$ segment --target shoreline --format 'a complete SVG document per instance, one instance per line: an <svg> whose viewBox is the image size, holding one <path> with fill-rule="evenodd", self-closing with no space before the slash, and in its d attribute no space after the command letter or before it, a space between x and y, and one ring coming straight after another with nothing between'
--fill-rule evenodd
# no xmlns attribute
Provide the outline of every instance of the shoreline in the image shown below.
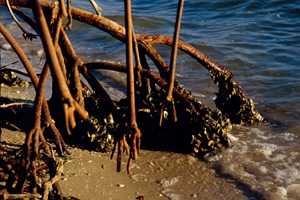
<svg viewBox="0 0 300 200"><path fill-rule="evenodd" d="M111 161L110 156L111 153L102 153L88 150L73 145L69 146L70 157L75 159L65 163L63 173L59 181L63 196L67 199L79 199L83 200L87 199L136 199L142 195L148 200L165 200L169 199L173 200L182 199L237 199L241 200L252 199L256 199L256 196L250 192L242 185L230 179L221 177L215 169L213 163L204 162L193 156L173 152L146 150L142 148L140 157L139 155L137 160L132 161L131 170L131 175L127 174L126 167L128 156L122 154L122 163L121 172L116 172L116 153ZM28 110L21 108L21 117L14 124L18 129L7 126L2 127L1 144L13 144L20 145L24 143L26 134L30 129L30 118L26 118ZM18 102L23 102L33 104L34 97L28 89L5 86L1 88L1 97L11 98Z"/></svg>

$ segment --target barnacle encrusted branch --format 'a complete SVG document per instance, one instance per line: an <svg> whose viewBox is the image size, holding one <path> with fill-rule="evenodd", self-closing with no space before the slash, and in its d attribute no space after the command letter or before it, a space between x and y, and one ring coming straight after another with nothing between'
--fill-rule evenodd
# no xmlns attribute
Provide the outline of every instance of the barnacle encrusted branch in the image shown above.
<svg viewBox="0 0 300 200"><path fill-rule="evenodd" d="M265 119L255 110L255 107L253 101L245 95L241 87L234 81L232 73L226 73L216 72L212 67L209 71L213 80L217 84L219 88L219 92L217 93L217 97L215 101L217 107L224 113L228 114L232 123L238 123L240 124L244 122L248 123L261 122Z"/></svg>

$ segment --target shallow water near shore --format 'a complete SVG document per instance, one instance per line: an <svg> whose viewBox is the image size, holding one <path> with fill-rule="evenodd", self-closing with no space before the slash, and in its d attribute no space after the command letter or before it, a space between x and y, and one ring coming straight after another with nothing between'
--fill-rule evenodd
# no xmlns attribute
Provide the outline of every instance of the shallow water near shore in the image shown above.
<svg viewBox="0 0 300 200"><path fill-rule="evenodd" d="M300 55L299 51L300 45L300 5L295 1L227 1L185 1L180 34L180 39L195 47L220 65L224 65L232 71L236 80L242 87L248 97L252 98L258 111L272 123L245 125L234 125L231 135L235 142L234 146L216 155L208 155L204 158L213 165L218 175L235 180L260 198L273 199L297 199L300 195L300 124L299 120L300 112ZM125 63L125 45L114 39L106 33L79 22L74 21L73 30L67 32L78 56L85 62L102 61ZM142 34L159 34L173 36L177 1L132 1L132 12L135 31ZM213 99L217 90L206 69L186 55L179 51L176 68L176 75L182 86L191 91L204 104L215 108ZM24 41L17 26L12 20L5 8L0 8L1 21L25 51L36 71L41 71L44 60L39 40L29 41ZM125 97L125 75L99 70L94 72L113 98L116 100ZM99 1L103 16L124 26L124 5L122 1ZM1 66L5 65L18 60L0 34L1 46ZM155 46L168 64L172 48L163 46ZM73 0L73 6L94 12L88 1ZM185 199L186 195L193 194L188 188L175 198ZM48 82L46 89L50 98L51 82ZM20 63L12 67L18 69L24 69ZM142 154L150 158L158 153ZM175 165L180 170L185 170L184 165ZM181 155L184 161L188 155ZM30 13L30 9L25 9L26 13ZM155 70L152 64L151 68Z"/></svg>

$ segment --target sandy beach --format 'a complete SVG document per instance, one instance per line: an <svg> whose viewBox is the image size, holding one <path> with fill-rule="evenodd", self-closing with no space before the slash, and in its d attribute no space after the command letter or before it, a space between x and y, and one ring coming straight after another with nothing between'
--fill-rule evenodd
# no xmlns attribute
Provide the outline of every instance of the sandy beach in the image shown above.
<svg viewBox="0 0 300 200"><path fill-rule="evenodd" d="M137 199L143 195L145 200L165 200L169 199L173 200L186 199L237 199L241 200L252 199L258 199L255 195L250 193L243 185L231 179L220 175L212 163L206 162L191 155L186 155L173 152L146 150L142 149L138 159L132 162L131 169L131 174L127 174L126 167L128 156L123 154L122 159L122 168L120 173L116 172L116 155L110 160L110 153L102 153L87 150L83 147L81 147L70 144L69 147L70 157L75 159L67 161L64 165L64 170L59 182L63 195L67 199L79 199L83 200L100 199L110 199L114 200L127 199ZM13 126L9 125L9 122L1 122L2 129L1 140L1 145L23 145L26 134L30 129L32 109L34 96L27 89L13 88L5 86L1 88L1 96L11 98L17 102L23 102L28 104L22 108L18 119L14 119ZM0 187L5 187L2 182Z"/></svg>

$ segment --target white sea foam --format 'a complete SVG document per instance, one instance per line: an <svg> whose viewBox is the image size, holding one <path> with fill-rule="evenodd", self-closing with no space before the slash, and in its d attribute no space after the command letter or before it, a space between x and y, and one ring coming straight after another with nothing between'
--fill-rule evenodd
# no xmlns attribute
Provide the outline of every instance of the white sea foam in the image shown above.
<svg viewBox="0 0 300 200"><path fill-rule="evenodd" d="M277 187L277 188L270 190L272 191L270 195L267 195L268 199L273 200L285 200L287 195L287 190L283 187Z"/></svg>
<svg viewBox="0 0 300 200"><path fill-rule="evenodd" d="M270 160L274 161L275 162L284 160L287 156L288 155L280 154L276 154L278 155L274 155L276 156L272 158L267 158Z"/></svg>
<svg viewBox="0 0 300 200"><path fill-rule="evenodd" d="M274 187L274 182L270 181L264 181L260 182L260 185L261 187L270 188Z"/></svg>
<svg viewBox="0 0 300 200"><path fill-rule="evenodd" d="M265 166L261 166L256 169L260 170L258 171L264 174L265 174L269 171L268 170Z"/></svg>
<svg viewBox="0 0 300 200"><path fill-rule="evenodd" d="M234 142L238 141L238 138L229 133L228 132L228 136L230 140Z"/></svg>
<svg viewBox="0 0 300 200"><path fill-rule="evenodd" d="M294 141L296 135L289 133L274 133L261 129L235 125L233 127L238 129L238 131L233 131L229 136L233 135L238 140L233 147L221 153L224 156L220 159L214 161L221 164L222 173L231 175L234 179L244 183L246 185L252 190L264 195L266 199L295 199L294 196L299 196L300 190L300 184L298 184L300 180L300 163L298 162L300 154L297 147L290 147L286 142Z"/></svg>
<svg viewBox="0 0 300 200"><path fill-rule="evenodd" d="M242 154L244 154L248 152L248 147L246 143L241 141L242 142L239 141L241 145L237 146L237 148L235 149L237 153Z"/></svg>
<svg viewBox="0 0 300 200"><path fill-rule="evenodd" d="M158 184L159 182L162 186L163 187L167 187L171 186L175 184L179 181L180 177L172 177L168 178L164 178L158 181Z"/></svg>
<svg viewBox="0 0 300 200"><path fill-rule="evenodd" d="M292 193L290 194L300 197L300 184L292 184L288 186L287 185L287 189L288 193Z"/></svg>
<svg viewBox="0 0 300 200"><path fill-rule="evenodd" d="M3 44L1 46L2 49L7 50L11 49L11 45L7 43Z"/></svg>
<svg viewBox="0 0 300 200"><path fill-rule="evenodd" d="M175 73L175 76L178 77L184 77L184 76L178 73Z"/></svg>
<svg viewBox="0 0 300 200"><path fill-rule="evenodd" d="M169 198L171 200L180 200L180 198L181 200L180 195L173 193L174 191L175 190L167 189L166 188L162 190L161 193L165 196Z"/></svg>
<svg viewBox="0 0 300 200"><path fill-rule="evenodd" d="M235 179L242 180L245 185L257 192L264 191L260 194L265 194L268 199L281 199L290 198L290 195L294 195L293 200L300 196L300 180L299 176L300 162L299 135L299 126L297 127L298 120L294 120L291 114L299 116L299 109L297 95L296 84L284 88L279 86L285 85L288 81L298 77L298 73L291 73L284 64L279 67L281 60L285 64L290 65L290 69L294 69L296 65L293 65L296 56L287 51L287 46L281 46L279 53L268 51L268 44L264 49L259 49L252 48L251 40L243 39L246 42L245 49L235 46L229 47L227 41L233 40L238 41L237 37L229 38L224 32L220 32L224 37L221 42L219 47L226 46L230 51L243 49L235 55L241 57L243 61L248 60L243 66L253 63L253 67L238 67L239 63L235 62L233 73L237 72L236 77L239 83L243 82L242 86L246 88L246 92L248 96L255 97L255 104L257 108L263 110L270 115L276 114L275 118L279 119L285 125L272 128L268 128L266 124L264 125L244 126L234 125L235 132L232 132L232 136L237 139L233 147L224 151L219 159L213 159L216 157L210 157L212 162L213 161L221 164L224 173L228 173ZM25 43L21 34L15 22L7 23L5 26L14 37L19 44ZM13 62L18 58L11 54L12 50L3 50L1 57L6 64ZM263 35L267 40L260 38L261 43L268 41L277 27L273 27L269 24L273 32L261 29L259 25L257 31L267 31ZM196 89L192 92L202 101L201 98L210 97L210 94L203 93L202 89ZM290 62L286 63L286 59L280 59L281 50L285 50L285 55L289 54L289 58ZM119 82L120 79L119 74L104 73L104 76L109 76ZM34 50L31 48L24 48L35 56L41 45L35 45L39 46ZM98 51L90 51L91 56L90 60L96 60ZM289 98L288 104L292 104L285 109L280 109L285 106L282 102L285 98ZM267 58L270 67L261 67L260 63L264 63ZM288 34L289 25L285 31L283 26L278 26L280 30ZM279 76L277 69L285 70L284 76ZM237 27L243 29L246 36L250 26L244 27ZM164 193L172 195L174 192L164 188ZM278 59L269 59L269 55L278 56ZM240 75L245 73L250 74L245 79ZM182 83L188 86L194 83L187 81ZM269 19L265 19L260 21L267 24ZM158 72L157 68L150 64L154 71ZM275 10L273 17L279 19ZM123 85L126 85L126 76L124 76ZM81 50L87 49L76 44ZM219 63L227 60L218 61L218 56L215 61ZM290 77L283 78L289 74L295 74ZM123 46L122 50L116 49L116 53L123 51ZM297 38L291 36L291 42ZM102 40L99 46L98 49L102 48ZM253 94L253 87L258 91ZM109 92L113 92L105 86L107 85L103 84ZM251 45L251 49L247 49L247 45ZM289 50L294 50L291 44ZM274 107L267 104L277 104ZM294 123L291 129L291 119ZM275 6L281 9L281 6L277 6L278 1ZM210 55L216 57L212 51ZM284 17L289 17L287 12ZM75 32L69 32L71 36ZM273 81L274 78L281 81ZM281 12L279 16L284 16ZM39 64L39 60L34 62ZM229 64L229 68L234 65ZM112 99L116 99L113 94ZM285 131L281 132L281 127ZM274 18L270 19L273 23ZM200 22L204 23L206 19ZM271 74L277 74L275 77ZM247 9L244 13L248 13ZM255 23L259 23L258 19ZM217 33L221 31L213 31ZM279 41L278 37L275 41ZM140 178L143 176L135 176ZM32 57L30 62L33 62ZM33 43L29 45L26 43L30 47ZM290 131L294 133L285 132ZM185 76L185 74L179 74Z"/></svg>
<svg viewBox="0 0 300 200"><path fill-rule="evenodd" d="M197 160L198 159L193 156L189 155L187 158L187 161L190 165L196 162Z"/></svg>
<svg viewBox="0 0 300 200"><path fill-rule="evenodd" d="M278 180L283 180L286 175L286 173L282 170L276 170L276 172L272 174L275 179L275 180L280 181Z"/></svg>
<svg viewBox="0 0 300 200"><path fill-rule="evenodd" d="M36 55L39 57L40 57L44 54L44 50L42 49L38 49L40 50L36 51Z"/></svg>
<svg viewBox="0 0 300 200"><path fill-rule="evenodd" d="M223 157L222 154L216 153L218 154L216 154L212 152L208 153L204 156L204 158L205 160L209 162L215 162Z"/></svg>
<svg viewBox="0 0 300 200"><path fill-rule="evenodd" d="M257 146L260 147L255 150L261 153L266 157L268 157L272 155L273 151L274 151L279 149L277 145L273 144L265 143L257 143Z"/></svg>
<svg viewBox="0 0 300 200"><path fill-rule="evenodd" d="M131 175L130 178L135 181L140 181L144 179L145 177L145 175L141 174L133 174L135 175Z"/></svg>
<svg viewBox="0 0 300 200"><path fill-rule="evenodd" d="M283 133L280 135L284 140L289 141L294 141L296 136L294 134L290 133Z"/></svg>
<svg viewBox="0 0 300 200"><path fill-rule="evenodd" d="M109 70L100 70L101 75L112 79L119 83L120 83L125 86L127 85L127 80L126 76L127 77L125 73Z"/></svg>
<svg viewBox="0 0 300 200"><path fill-rule="evenodd" d="M287 174L288 180L287 178L288 182L289 183L293 181L297 181L296 180L300 181L300 170L299 168L291 167L290 167L286 170L285 170Z"/></svg>

